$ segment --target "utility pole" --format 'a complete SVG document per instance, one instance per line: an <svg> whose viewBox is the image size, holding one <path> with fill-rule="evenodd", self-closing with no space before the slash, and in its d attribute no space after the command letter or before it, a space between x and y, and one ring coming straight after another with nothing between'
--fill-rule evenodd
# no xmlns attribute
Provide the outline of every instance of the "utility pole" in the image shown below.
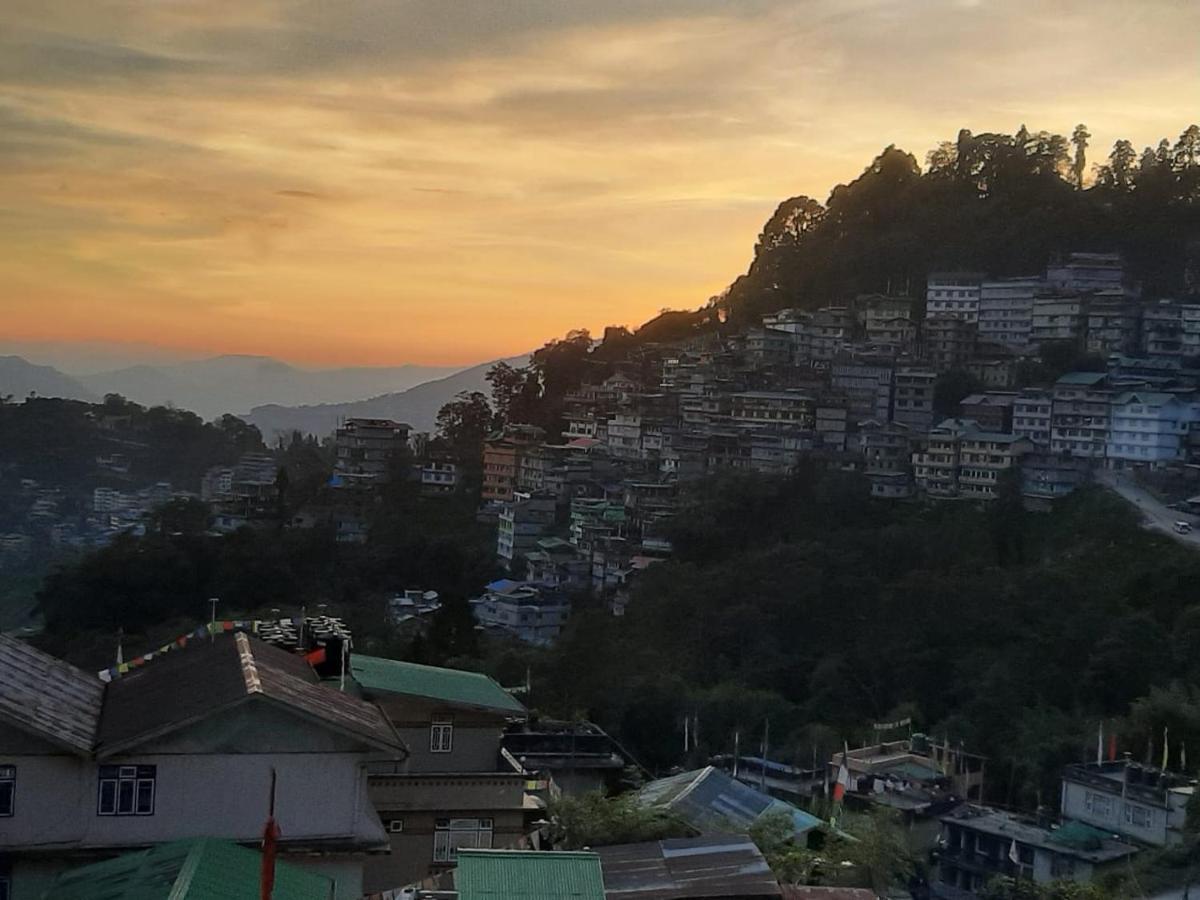
<svg viewBox="0 0 1200 900"><path fill-rule="evenodd" d="M211 609L210 620L210 642L215 642L215 637L216 629L215 625L216 621L216 608L220 601L219 598L213 597L208 600Z"/></svg>

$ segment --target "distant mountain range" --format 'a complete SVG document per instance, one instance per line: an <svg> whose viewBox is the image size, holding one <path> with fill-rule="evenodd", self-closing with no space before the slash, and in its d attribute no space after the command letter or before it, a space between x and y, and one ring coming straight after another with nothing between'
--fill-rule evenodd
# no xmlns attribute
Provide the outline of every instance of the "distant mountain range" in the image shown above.
<svg viewBox="0 0 1200 900"><path fill-rule="evenodd" d="M525 355L485 363L437 380L430 381L402 391L389 393L359 401L290 407L277 404L258 406L243 418L257 426L269 443L276 435L298 431L322 436L332 433L343 419L354 417L387 418L407 423L419 431L434 431L437 413L442 406L462 391L491 391L486 379L487 370L500 361L515 366L525 366L530 356Z"/></svg>
<svg viewBox="0 0 1200 900"><path fill-rule="evenodd" d="M61 372L50 366L36 365L18 356L0 356L0 397L10 396L17 402L31 395L81 400L95 402L99 397L78 380Z"/></svg>
<svg viewBox="0 0 1200 900"><path fill-rule="evenodd" d="M208 420L226 413L241 414L263 404L295 405L345 402L400 391L461 371L461 367L402 366L305 369L265 356L220 356L208 359L157 365L143 364L90 374L68 375L51 366L36 365L19 356L0 357L0 394L22 399L31 394L95 401L112 392L145 406L172 405L193 411Z"/></svg>

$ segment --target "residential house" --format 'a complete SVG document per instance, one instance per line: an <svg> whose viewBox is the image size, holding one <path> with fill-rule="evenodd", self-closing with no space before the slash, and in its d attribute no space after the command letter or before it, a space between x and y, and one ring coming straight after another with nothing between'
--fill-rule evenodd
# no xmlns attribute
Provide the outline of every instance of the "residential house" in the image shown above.
<svg viewBox="0 0 1200 900"><path fill-rule="evenodd" d="M278 785L274 816L281 827L281 858L333 880L335 900L358 900L362 892L363 853L386 851L387 835L366 794L368 763L405 757L406 746L376 706L323 684L305 659L240 632L193 639L184 646L165 650L106 683L9 637L0 638L0 768L8 790L0 790L0 857L6 859L9 900L35 900L70 866L162 842L213 836L253 846L260 841L272 784Z"/></svg>
<svg viewBox="0 0 1200 900"><path fill-rule="evenodd" d="M1121 291L1094 295L1088 305L1086 315L1084 349L1088 354L1106 357L1114 353L1132 353L1139 347L1140 309L1138 302Z"/></svg>
<svg viewBox="0 0 1200 900"><path fill-rule="evenodd" d="M554 523L556 508L556 496L546 493L525 493L515 492L511 501L504 503L499 513L497 531L497 556L506 567L511 567L516 558L525 556L534 549L538 540L547 533Z"/></svg>
<svg viewBox="0 0 1200 900"><path fill-rule="evenodd" d="M382 763L370 767L369 796L386 829L390 846L389 855L368 857L364 872L364 890L386 891L430 877L453 867L461 847L526 847L528 833L524 770L501 752L501 737L508 724L526 718L525 707L491 678L483 674L422 665L354 653L349 660L353 682L363 697L378 705L411 751L406 763L393 767Z"/></svg>
<svg viewBox="0 0 1200 900"><path fill-rule="evenodd" d="M959 402L960 417L975 420L982 430L1006 433L1012 430L1014 404L1018 395L1014 392L989 391L981 394L972 394Z"/></svg>
<svg viewBox="0 0 1200 900"><path fill-rule="evenodd" d="M1070 296L1039 296L1034 299L1030 340L1035 346L1051 343L1067 343L1082 347L1086 316L1087 300L1079 295Z"/></svg>
<svg viewBox="0 0 1200 900"><path fill-rule="evenodd" d="M1061 256L1051 261L1046 270L1046 281L1054 289L1073 292L1102 291L1124 291L1124 274L1123 261L1118 253L1070 253L1065 257Z"/></svg>
<svg viewBox="0 0 1200 900"><path fill-rule="evenodd" d="M532 644L549 644L556 639L570 614L571 604L567 597L556 590L529 582L501 579L487 585L483 595L470 601L475 618L482 626L499 630Z"/></svg>
<svg viewBox="0 0 1200 900"><path fill-rule="evenodd" d="M839 306L822 307L810 316L803 330L807 346L797 348L798 359L800 353L806 350L808 357L814 360L832 360L852 340L854 329L853 315L847 307Z"/></svg>
<svg viewBox="0 0 1200 900"><path fill-rule="evenodd" d="M935 316L926 318L923 327L923 346L925 358L937 372L963 368L974 355L977 338L977 324L969 319L955 316Z"/></svg>
<svg viewBox="0 0 1200 900"><path fill-rule="evenodd" d="M336 458L334 471L343 479L360 478L379 483L385 482L390 478L394 464L408 452L408 443L411 426L385 419L351 418L335 431L334 440Z"/></svg>
<svg viewBox="0 0 1200 900"><path fill-rule="evenodd" d="M750 391L731 394L730 418L736 426L789 425L811 429L815 423L815 403L812 397L804 393L785 391Z"/></svg>
<svg viewBox="0 0 1200 900"><path fill-rule="evenodd" d="M1145 844L1160 846L1179 844L1185 839L1187 812L1186 808L1195 791L1195 779L1127 761L1109 761L1096 763L1070 765L1064 768L1062 775L1061 808L1063 817L1092 825L1109 834L1118 835Z"/></svg>
<svg viewBox="0 0 1200 900"><path fill-rule="evenodd" d="M846 397L848 414L852 422L868 419L887 421L892 405L893 368L890 362L865 360L853 362L836 361L830 367L830 387Z"/></svg>
<svg viewBox="0 0 1200 900"><path fill-rule="evenodd" d="M1184 357L1193 358L1200 357L1200 303L1194 302L1185 302L1180 304L1181 346L1181 352Z"/></svg>
<svg viewBox="0 0 1200 900"><path fill-rule="evenodd" d="M1022 490L1027 506L1033 509L1048 509L1052 502L1068 495L1090 479L1090 468L1087 460L1067 454L1053 453L1047 450L1036 450L1021 459Z"/></svg>
<svg viewBox="0 0 1200 900"><path fill-rule="evenodd" d="M1172 358L1182 356L1184 352L1184 335L1183 308L1176 300L1164 299L1142 307L1142 349L1147 356Z"/></svg>
<svg viewBox="0 0 1200 900"><path fill-rule="evenodd" d="M1032 441L1011 434L983 431L976 421L965 419L947 419L930 431L925 448L913 454L914 479L931 499L959 499L994 500L1003 473L1016 467L1022 457L1034 449Z"/></svg>
<svg viewBox="0 0 1200 900"><path fill-rule="evenodd" d="M992 878L1002 875L1041 884L1062 880L1086 883L1127 864L1128 859L1138 851L1136 847L1113 839L1106 834L1077 823L1056 829L1046 828L1012 814L981 806L965 805L942 818L942 845L938 855L938 876L940 883L962 892L967 897L974 897Z"/></svg>
<svg viewBox="0 0 1200 900"><path fill-rule="evenodd" d="M619 743L598 726L590 722L571 722L543 719L532 719L509 726L502 739L502 746L526 771L553 781L556 789L569 796L578 796L595 791L611 793L621 789L626 769L636 764Z"/></svg>

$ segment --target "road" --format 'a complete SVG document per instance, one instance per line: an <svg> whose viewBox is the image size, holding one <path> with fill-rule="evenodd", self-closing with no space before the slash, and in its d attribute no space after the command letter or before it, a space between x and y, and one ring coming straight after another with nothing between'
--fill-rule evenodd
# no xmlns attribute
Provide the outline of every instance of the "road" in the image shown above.
<svg viewBox="0 0 1200 900"><path fill-rule="evenodd" d="M1116 493L1138 508L1142 514L1145 527L1164 533L1180 543L1200 550L1200 526L1191 515L1170 509L1151 494L1139 486L1128 476L1107 469L1096 473L1097 482ZM1188 534L1178 534L1172 529L1175 521L1189 521L1196 525L1198 529Z"/></svg>

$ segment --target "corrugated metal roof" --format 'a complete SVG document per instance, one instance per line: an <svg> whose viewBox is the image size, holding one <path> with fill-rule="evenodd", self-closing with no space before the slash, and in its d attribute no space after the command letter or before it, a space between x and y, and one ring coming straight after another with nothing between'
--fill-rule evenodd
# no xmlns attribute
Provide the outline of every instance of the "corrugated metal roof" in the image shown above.
<svg viewBox="0 0 1200 900"><path fill-rule="evenodd" d="M605 892L599 854L583 852L459 849L455 883L460 900L490 900L497 897L506 900L604 900Z"/></svg>
<svg viewBox="0 0 1200 900"><path fill-rule="evenodd" d="M611 900L681 900L712 897L767 898L780 896L780 889L765 860L751 839L744 835L716 834L698 837L604 847L598 849L603 872L606 895Z"/></svg>
<svg viewBox="0 0 1200 900"><path fill-rule="evenodd" d="M205 838L168 843L63 873L45 896L45 900L260 900L261 853L224 841ZM330 900L333 884L329 879L277 860L273 900Z"/></svg>
<svg viewBox="0 0 1200 900"><path fill-rule="evenodd" d="M0 718L25 731L65 748L82 753L90 753L94 742L105 687L99 679L11 637L0 635Z"/></svg>
<svg viewBox="0 0 1200 900"><path fill-rule="evenodd" d="M524 714L525 707L495 681L482 673L435 667L376 657L353 654L351 658L351 671L355 680L368 692L385 692L417 696L459 704Z"/></svg>
<svg viewBox="0 0 1200 900"><path fill-rule="evenodd" d="M384 749L403 751L404 744L381 711L373 704L319 683L319 678L303 658L241 633L219 635L212 641L193 641L185 648L164 655L108 685L100 724L97 754L104 756L244 703L258 700L271 702Z"/></svg>
<svg viewBox="0 0 1200 900"><path fill-rule="evenodd" d="M782 811L791 816L797 833L803 833L819 826L821 820L783 801L771 797L737 781L718 769L709 767L650 782L639 791L638 799L644 805L669 809L701 833L714 833L748 830L761 816Z"/></svg>

